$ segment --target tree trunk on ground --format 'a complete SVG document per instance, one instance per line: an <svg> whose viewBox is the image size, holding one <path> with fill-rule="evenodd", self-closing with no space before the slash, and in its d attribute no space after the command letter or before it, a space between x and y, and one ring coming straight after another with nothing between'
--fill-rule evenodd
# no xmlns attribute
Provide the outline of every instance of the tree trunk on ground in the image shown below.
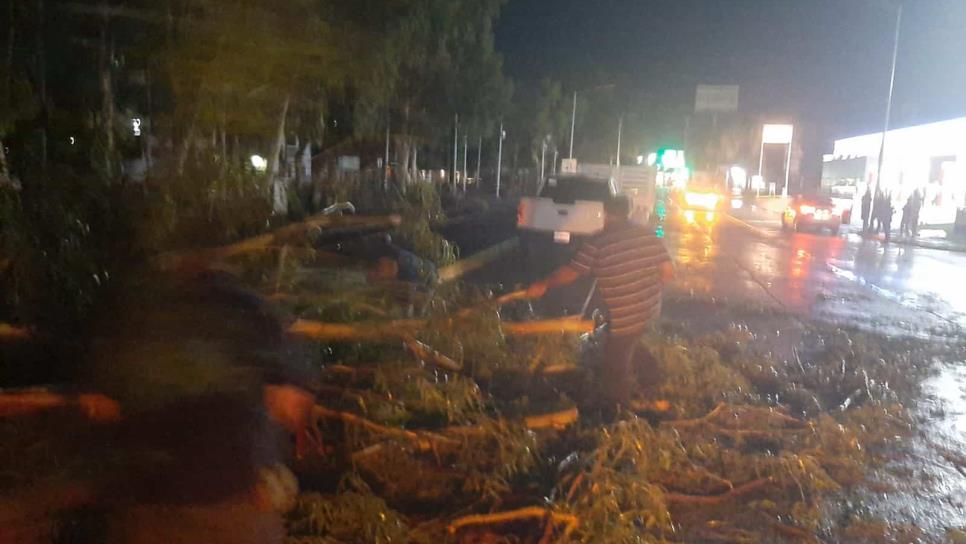
<svg viewBox="0 0 966 544"><path fill-rule="evenodd" d="M276 213L285 213L288 207L286 189L284 185L284 180L279 176L280 158L285 142L285 125L290 99L289 95L286 95L282 104L275 141L269 159L268 165L269 185L272 191L273 204L273 208Z"/></svg>

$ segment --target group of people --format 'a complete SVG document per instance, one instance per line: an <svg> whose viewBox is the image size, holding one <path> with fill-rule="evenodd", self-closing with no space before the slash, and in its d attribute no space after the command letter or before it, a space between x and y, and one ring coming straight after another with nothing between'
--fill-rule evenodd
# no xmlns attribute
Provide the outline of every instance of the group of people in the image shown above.
<svg viewBox="0 0 966 544"><path fill-rule="evenodd" d="M877 189L873 197L871 186L862 197L861 210L864 233L877 234L884 231L885 241L891 240L892 220L895 211L892 201L892 194ZM903 207L900 222L900 236L918 236L919 217L924 200L920 190L915 190L908 197Z"/></svg>

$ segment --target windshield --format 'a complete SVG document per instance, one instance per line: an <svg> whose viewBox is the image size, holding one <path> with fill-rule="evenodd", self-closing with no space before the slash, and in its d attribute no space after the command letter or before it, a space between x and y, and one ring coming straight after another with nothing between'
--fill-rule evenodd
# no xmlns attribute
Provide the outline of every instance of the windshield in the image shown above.
<svg viewBox="0 0 966 544"><path fill-rule="evenodd" d="M581 177L562 177L558 178L549 178L538 196L546 198L552 198L554 202L571 204L579 200L588 201L606 201L611 195L610 185L608 181Z"/></svg>

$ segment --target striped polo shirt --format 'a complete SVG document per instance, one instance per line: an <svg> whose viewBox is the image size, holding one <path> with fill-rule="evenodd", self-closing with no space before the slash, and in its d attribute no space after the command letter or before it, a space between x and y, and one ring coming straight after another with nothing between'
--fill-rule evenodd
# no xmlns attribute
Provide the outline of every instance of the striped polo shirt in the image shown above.
<svg viewBox="0 0 966 544"><path fill-rule="evenodd" d="M648 322L659 314L662 288L660 269L662 263L669 262L670 258L661 240L652 231L628 221L608 227L584 243L569 265L580 274L591 274L597 279L598 287L609 312L609 324L611 335L626 336L640 334Z"/></svg>

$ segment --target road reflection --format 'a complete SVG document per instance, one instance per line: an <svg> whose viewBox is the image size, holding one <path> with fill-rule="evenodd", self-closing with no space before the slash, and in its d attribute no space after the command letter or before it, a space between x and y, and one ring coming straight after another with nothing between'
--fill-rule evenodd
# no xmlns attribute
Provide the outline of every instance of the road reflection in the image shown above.
<svg viewBox="0 0 966 544"><path fill-rule="evenodd" d="M719 246L716 242L713 226L690 224L671 233L668 239L668 248L678 269L676 285L681 288L697 294L710 294L714 292L716 275L715 270L718 266Z"/></svg>

